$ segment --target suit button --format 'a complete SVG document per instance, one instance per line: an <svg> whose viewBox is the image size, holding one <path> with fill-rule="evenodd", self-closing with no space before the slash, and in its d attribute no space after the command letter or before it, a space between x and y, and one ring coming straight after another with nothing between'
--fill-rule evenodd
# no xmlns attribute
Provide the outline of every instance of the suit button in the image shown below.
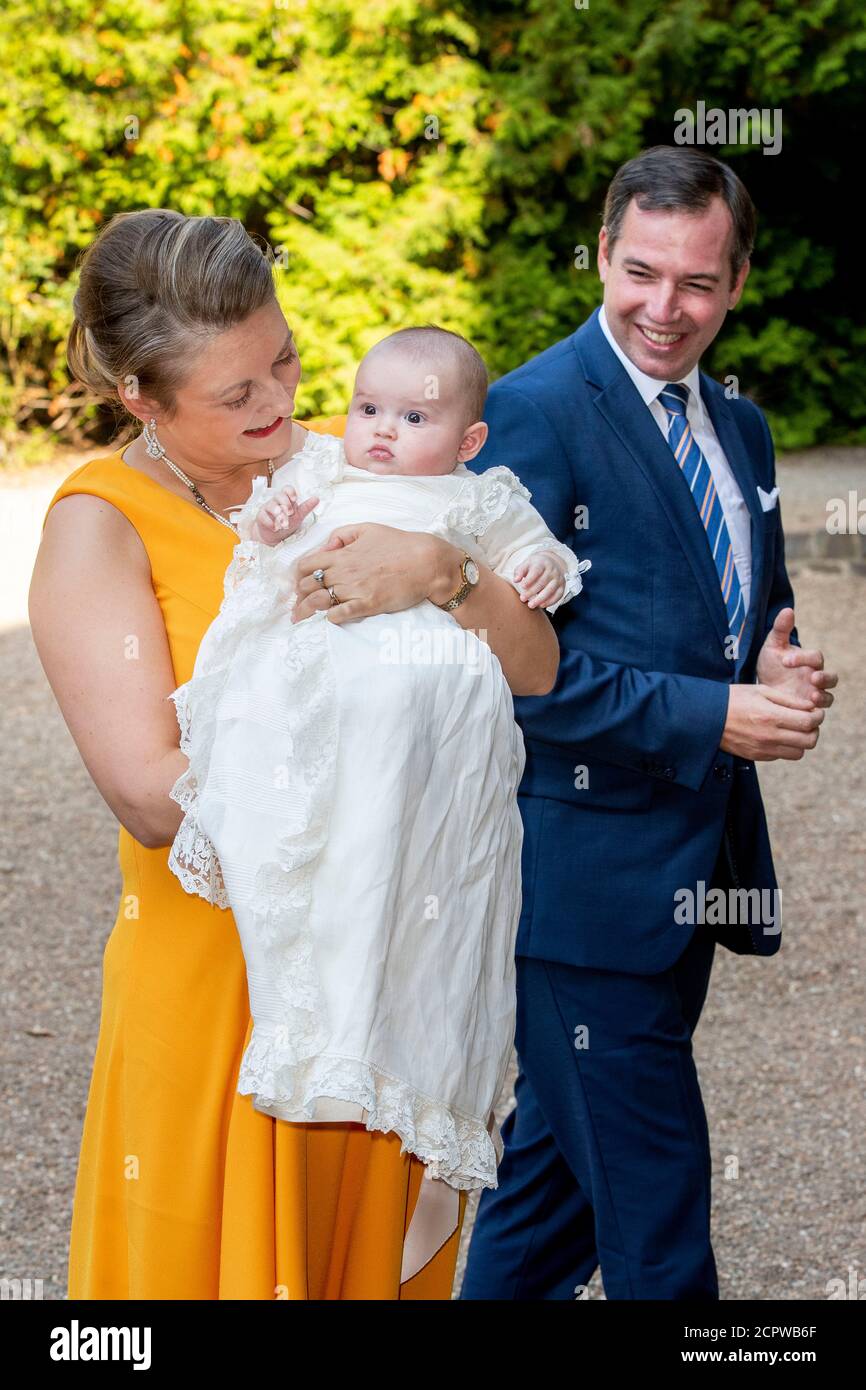
<svg viewBox="0 0 866 1390"><path fill-rule="evenodd" d="M713 770L714 778L719 781L728 781L731 777L731 772L729 767L725 765L716 765Z"/></svg>
<svg viewBox="0 0 866 1390"><path fill-rule="evenodd" d="M662 770L662 776L668 779L673 779L675 776L675 769L668 767L663 769Z"/></svg>

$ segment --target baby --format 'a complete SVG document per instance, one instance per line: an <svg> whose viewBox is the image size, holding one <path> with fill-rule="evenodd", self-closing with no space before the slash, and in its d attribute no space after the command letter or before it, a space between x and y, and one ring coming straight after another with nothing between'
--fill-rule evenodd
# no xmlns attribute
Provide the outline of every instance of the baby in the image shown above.
<svg viewBox="0 0 866 1390"><path fill-rule="evenodd" d="M474 349L455 334L453 344L446 343L443 329L400 330L369 351L359 367L343 440L346 459L351 466L382 475L437 476L452 474L456 466L478 456L489 433L487 424L479 419L466 422L466 401L482 407L487 386L486 369ZM515 567L512 578L521 598L530 607L557 607L566 588L566 563L561 553L539 548ZM263 504L249 530L249 538L272 547L294 534L320 501L315 495L301 501L294 486L285 485ZM417 354L418 345L429 354L433 337L443 361L425 363L439 368L428 372Z"/></svg>
<svg viewBox="0 0 866 1390"><path fill-rule="evenodd" d="M580 592L588 564L552 534L514 472L499 466L477 475L466 467L486 440L486 367L474 347L459 335L431 326L394 332L365 356L357 373L344 438L309 431L303 447L268 480L258 477L235 519L240 540L226 573L224 602L201 642L192 679L173 693L188 767L170 793L186 812L167 862L186 890L232 912L243 948L254 1028L240 1066L238 1089L260 1111L287 1122L352 1121L399 1134L402 1145L425 1161L427 1175L454 1190L494 1185L502 1147L493 1109L508 1067L515 1030L515 939L520 911L522 826L516 799L526 757L508 685L487 644L453 616L478 579L478 561L513 584L526 604L550 611ZM324 608L292 623L296 561L322 546L336 527L366 522L440 535L463 551L463 580L450 599L336 624Z"/></svg>

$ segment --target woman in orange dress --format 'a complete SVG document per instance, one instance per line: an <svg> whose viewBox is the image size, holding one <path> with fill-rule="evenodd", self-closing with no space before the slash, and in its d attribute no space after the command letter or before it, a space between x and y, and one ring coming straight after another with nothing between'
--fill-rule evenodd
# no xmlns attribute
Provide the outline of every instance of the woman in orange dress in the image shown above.
<svg viewBox="0 0 866 1390"><path fill-rule="evenodd" d="M72 1216L68 1293L69 1299L448 1299L451 1292L466 1198L461 1191L457 1229L418 1221L424 1165L391 1134L356 1123L286 1123L259 1112L236 1089L240 1061L251 1031L244 960L232 914L185 893L166 861L183 812L167 793L186 766L170 692L191 677L200 640L221 606L224 574L238 539L225 514L249 497L253 477L275 469L302 446L304 429L291 419L301 366L274 289L273 264L234 218L191 217L159 208L113 217L84 256L67 354L73 375L141 421L155 419L170 462L150 457L141 434L121 452L85 463L67 476L50 501L30 591L31 625L39 656L85 765L118 820L122 889L116 920L105 949L100 1027L85 1118ZM461 553L434 537L366 524L344 545L308 558L310 573L320 561L354 617L409 607L426 597L444 603L459 586ZM554 682L559 650L546 615L527 608L507 582L483 568L481 580L454 617L486 635L515 694L545 693ZM298 618L331 600L312 577L300 582ZM341 434L339 418L310 427Z"/></svg>

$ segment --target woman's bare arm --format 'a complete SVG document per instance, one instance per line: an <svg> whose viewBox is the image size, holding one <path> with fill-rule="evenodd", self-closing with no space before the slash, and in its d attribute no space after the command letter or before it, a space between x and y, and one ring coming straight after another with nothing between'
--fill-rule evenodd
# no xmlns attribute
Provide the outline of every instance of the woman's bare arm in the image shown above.
<svg viewBox="0 0 866 1390"><path fill-rule="evenodd" d="M510 583L479 561L479 582L452 614L464 628L470 628L484 638L497 657L512 693L516 695L545 695L555 686L559 663L559 642L549 618L541 609L530 609ZM446 603L460 584L463 553L444 541L451 553L437 550L435 558L439 561L426 596L435 603Z"/></svg>
<svg viewBox="0 0 866 1390"><path fill-rule="evenodd" d="M113 813L135 839L150 849L171 843L184 813L169 797L168 791L189 763L179 747L179 732L173 703L166 697L177 687L162 615L153 591L148 556L135 529L116 507L91 494L71 494L55 503L47 517L29 591L29 614L34 640L43 668L87 770Z"/></svg>
<svg viewBox="0 0 866 1390"><path fill-rule="evenodd" d="M329 608L328 619L340 623L379 613L400 611L426 599L440 604L446 602L460 585L463 552L440 537L421 532L409 532L372 522L335 529L322 549L302 556L296 565L298 600L291 618L300 622L319 608ZM554 687L559 663L559 646L555 631L542 609L529 609L510 583L479 562L480 581L453 614L460 625L483 635L498 659L512 692L517 695L544 695ZM340 603L331 609L328 592L311 576L318 567L325 569L326 583L334 588Z"/></svg>

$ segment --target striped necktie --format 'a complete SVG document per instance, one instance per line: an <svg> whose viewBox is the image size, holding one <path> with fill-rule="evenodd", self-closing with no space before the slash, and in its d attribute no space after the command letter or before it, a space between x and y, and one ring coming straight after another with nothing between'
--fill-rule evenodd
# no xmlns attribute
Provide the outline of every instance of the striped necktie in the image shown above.
<svg viewBox="0 0 866 1390"><path fill-rule="evenodd" d="M686 480L706 533L719 579L731 634L738 640L745 624L746 615L731 542L722 507L715 488L710 467L693 435L686 414L690 388L682 383L667 383L657 396L669 418L667 441Z"/></svg>

